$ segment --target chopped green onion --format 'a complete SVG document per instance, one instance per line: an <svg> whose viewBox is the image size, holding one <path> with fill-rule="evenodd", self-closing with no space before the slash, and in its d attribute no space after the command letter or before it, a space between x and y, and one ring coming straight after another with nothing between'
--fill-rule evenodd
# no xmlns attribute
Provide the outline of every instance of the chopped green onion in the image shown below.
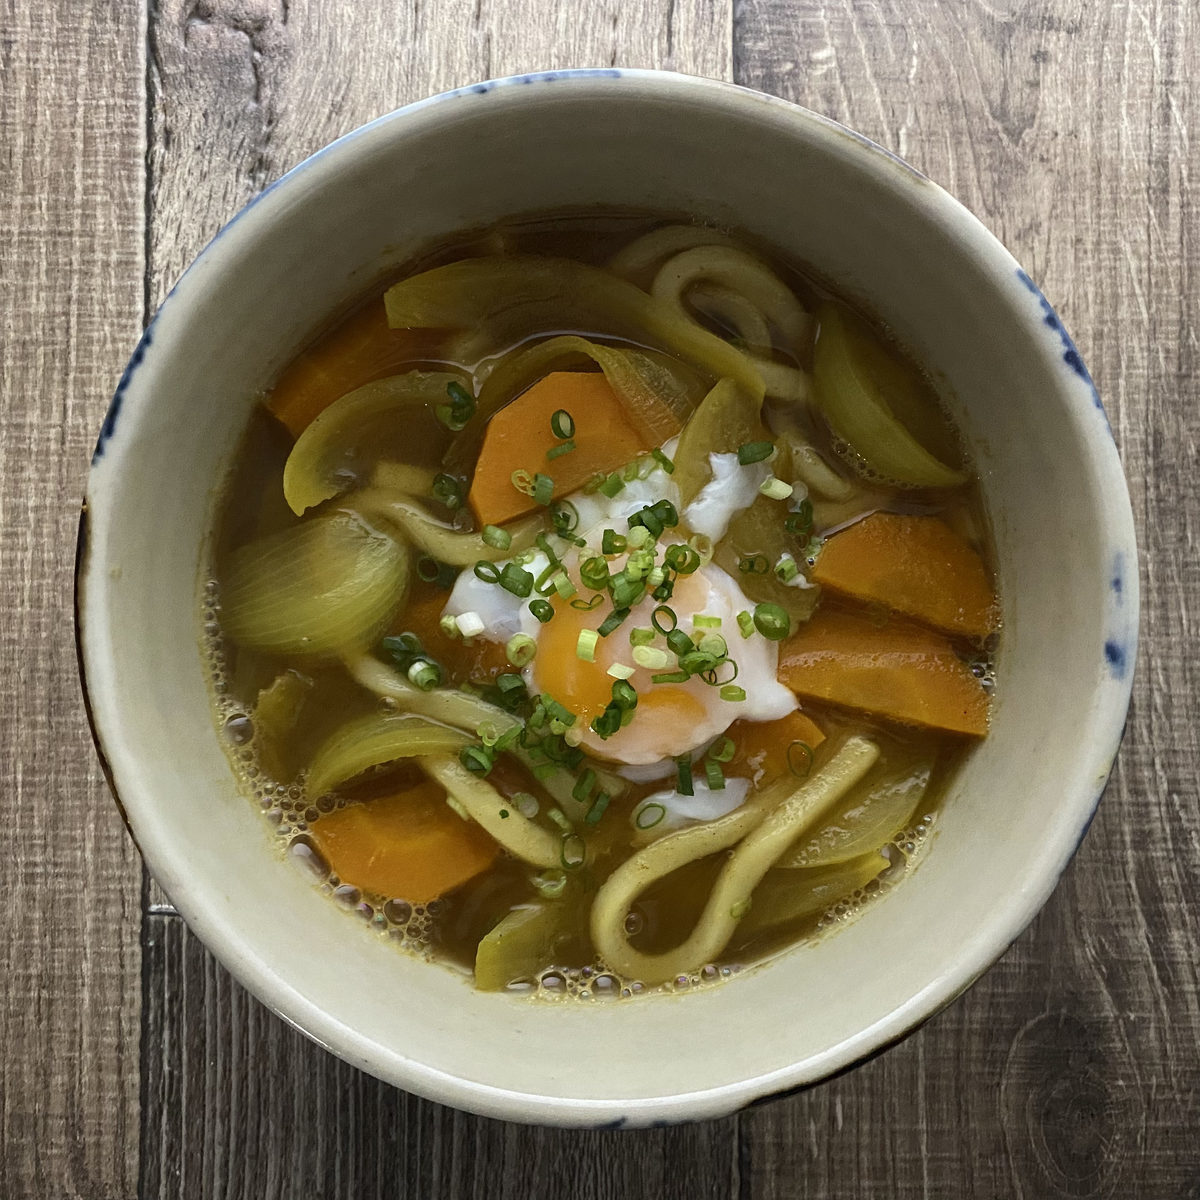
<svg viewBox="0 0 1200 1200"><path fill-rule="evenodd" d="M739 559L738 566L741 573L754 574L766 574L770 569L769 561L764 554L756 554L749 556L744 556Z"/></svg>
<svg viewBox="0 0 1200 1200"><path fill-rule="evenodd" d="M597 632L599 637L608 637L629 615L629 608L615 608L601 624Z"/></svg>
<svg viewBox="0 0 1200 1200"><path fill-rule="evenodd" d="M630 579L624 571L613 578L611 589L611 593L614 606L623 609L630 609L639 602L645 593L645 584L639 579Z"/></svg>
<svg viewBox="0 0 1200 1200"><path fill-rule="evenodd" d="M731 760L736 752L736 746L732 738L727 736L712 744L707 753L707 757L717 762L727 762Z"/></svg>
<svg viewBox="0 0 1200 1200"><path fill-rule="evenodd" d="M666 634L677 628L678 620L674 611L666 605L658 605L651 614L651 621L654 628L660 634ZM669 618L670 626L660 623L660 615L664 621Z"/></svg>
<svg viewBox="0 0 1200 1200"><path fill-rule="evenodd" d="M700 556L693 548L683 543L668 546L664 555L665 564L671 569L680 574L692 574L700 567Z"/></svg>
<svg viewBox="0 0 1200 1200"><path fill-rule="evenodd" d="M792 485L772 475L767 477L759 486L759 493L771 499L786 500L792 496L794 490Z"/></svg>
<svg viewBox="0 0 1200 1200"><path fill-rule="evenodd" d="M638 462L635 460L628 463L622 468L621 473L624 482L630 482L638 478Z"/></svg>
<svg viewBox="0 0 1200 1200"><path fill-rule="evenodd" d="M635 668L619 663L613 663L607 670L607 674L612 677L618 679L629 679L635 672Z"/></svg>
<svg viewBox="0 0 1200 1200"><path fill-rule="evenodd" d="M697 629L702 628L720 628L722 625L722 618L718 616L712 616L705 614L693 614L692 621L693 628Z"/></svg>
<svg viewBox="0 0 1200 1200"><path fill-rule="evenodd" d="M587 662L595 662L595 649L600 635L593 629L581 629L578 635L576 649L576 657Z"/></svg>
<svg viewBox="0 0 1200 1200"><path fill-rule="evenodd" d="M652 457L665 472L669 474L673 473L675 469L675 463L661 450L656 448L651 451Z"/></svg>
<svg viewBox="0 0 1200 1200"><path fill-rule="evenodd" d="M591 768L587 768L580 774L572 791L572 798L578 802L582 803L590 797L595 781L595 773Z"/></svg>
<svg viewBox="0 0 1200 1200"><path fill-rule="evenodd" d="M656 588L662 584L666 578L666 572L664 568L660 566L654 566L646 576L647 587Z"/></svg>
<svg viewBox="0 0 1200 1200"><path fill-rule="evenodd" d="M576 443L572 440L568 440L552 447L546 451L545 457L548 461L552 461L563 455L576 450Z"/></svg>
<svg viewBox="0 0 1200 1200"><path fill-rule="evenodd" d="M752 615L749 611L743 610L737 614L737 621L742 637L747 639L754 631L754 623Z"/></svg>
<svg viewBox="0 0 1200 1200"><path fill-rule="evenodd" d="M799 569L793 556L785 552L774 566L774 572L781 582L786 584L797 577L799 573Z"/></svg>
<svg viewBox="0 0 1200 1200"><path fill-rule="evenodd" d="M626 711L637 707L638 699L636 690L627 680L616 680L612 686L612 699L622 710Z"/></svg>
<svg viewBox="0 0 1200 1200"><path fill-rule="evenodd" d="M755 626L759 633L771 640L779 641L786 637L790 630L790 623L787 613L781 606L771 603L758 603L754 611L753 618Z"/></svg>
<svg viewBox="0 0 1200 1200"><path fill-rule="evenodd" d="M649 645L655 640L656 634L655 630L642 627L635 627L630 631L629 640L632 646L636 647Z"/></svg>
<svg viewBox="0 0 1200 1200"><path fill-rule="evenodd" d="M582 741L584 735L582 729L577 726L573 726L566 729L562 736L565 743L570 747L577 747Z"/></svg>
<svg viewBox="0 0 1200 1200"><path fill-rule="evenodd" d="M796 739L789 746L787 752L787 759L789 767L793 774L802 778L806 777L811 771L814 755L813 749L805 742Z"/></svg>
<svg viewBox="0 0 1200 1200"><path fill-rule="evenodd" d="M661 584L654 588L652 594L655 599L660 601L664 601L671 598L673 593L674 581L670 578L665 578Z"/></svg>
<svg viewBox="0 0 1200 1200"><path fill-rule="evenodd" d="M744 689L736 685L725 685L720 688L719 696L722 700L730 702L740 702L746 700L746 693Z"/></svg>
<svg viewBox="0 0 1200 1200"><path fill-rule="evenodd" d="M505 648L507 660L514 666L523 667L533 660L536 655L536 644L532 638L524 634L516 634L508 641Z"/></svg>
<svg viewBox="0 0 1200 1200"><path fill-rule="evenodd" d="M601 590L608 586L610 575L609 565L605 559L599 556L593 556L583 561L579 567L581 581L585 586L595 590Z"/></svg>
<svg viewBox="0 0 1200 1200"><path fill-rule="evenodd" d="M540 473L533 476L532 497L537 504L543 506L549 506L553 499L554 481L552 477Z"/></svg>
<svg viewBox="0 0 1200 1200"><path fill-rule="evenodd" d="M532 573L511 562L506 564L499 575L498 582L503 589L520 598L527 598L532 592L534 580Z"/></svg>
<svg viewBox="0 0 1200 1200"><path fill-rule="evenodd" d="M706 781L710 791L725 790L725 779L723 771L719 763L710 759L705 763Z"/></svg>
<svg viewBox="0 0 1200 1200"><path fill-rule="evenodd" d="M643 508L628 518L628 525L631 531L638 526L646 528L651 536L657 537L664 531L664 524L650 506L643 506Z"/></svg>
<svg viewBox="0 0 1200 1200"><path fill-rule="evenodd" d="M473 571L477 578L487 583L500 583L501 569L495 564L486 560L479 560L474 565Z"/></svg>
<svg viewBox="0 0 1200 1200"><path fill-rule="evenodd" d="M577 869L585 861L586 849L583 839L577 834L569 834L563 838L560 860L563 867L569 870Z"/></svg>
<svg viewBox="0 0 1200 1200"><path fill-rule="evenodd" d="M688 681L690 677L686 671L678 671L652 675L651 679L653 684L679 683L683 683Z"/></svg>
<svg viewBox="0 0 1200 1200"><path fill-rule="evenodd" d="M597 793L585 818L585 822L590 825L595 825L600 821L610 802L611 798L609 793L602 790Z"/></svg>
<svg viewBox="0 0 1200 1200"><path fill-rule="evenodd" d="M635 550L647 548L654 539L649 529L640 525L630 528L626 539L629 547Z"/></svg>
<svg viewBox="0 0 1200 1200"><path fill-rule="evenodd" d="M574 436L576 428L573 417L567 410L559 409L552 414L550 422L552 431L555 437L562 439L568 439Z"/></svg>
<svg viewBox="0 0 1200 1200"><path fill-rule="evenodd" d="M579 517L577 508L570 500L560 499L553 506L551 510L552 520L556 533L564 537L572 533L578 527ZM558 561L547 549L548 556L554 561Z"/></svg>
<svg viewBox="0 0 1200 1200"><path fill-rule="evenodd" d="M456 620L459 633L464 639L474 637L484 632L486 627L478 612L467 612L457 615Z"/></svg>
<svg viewBox="0 0 1200 1200"><path fill-rule="evenodd" d="M499 735L497 728L494 722L490 721L484 721L479 724L476 729L477 735L484 746L490 748L494 747L498 739Z"/></svg>
<svg viewBox="0 0 1200 1200"><path fill-rule="evenodd" d="M494 764L494 757L491 752L482 746L467 745L460 752L460 761L467 770L476 775L485 776L489 774Z"/></svg>
<svg viewBox="0 0 1200 1200"><path fill-rule="evenodd" d="M440 667L435 663L427 659L416 659L408 669L407 674L409 681L423 691L429 691L442 682L443 675Z"/></svg>
<svg viewBox="0 0 1200 1200"><path fill-rule="evenodd" d="M568 727L573 726L577 716L553 698L543 693L541 697L541 702L547 714L551 719L558 720Z"/></svg>
<svg viewBox="0 0 1200 1200"><path fill-rule="evenodd" d="M676 628L665 634L668 647L677 657L681 657L692 652L696 649L695 643L683 630Z"/></svg>
<svg viewBox="0 0 1200 1200"><path fill-rule="evenodd" d="M543 898L554 899L562 895L567 881L566 875L561 870L554 870L535 874L530 877L530 882L535 889Z"/></svg>
<svg viewBox="0 0 1200 1200"><path fill-rule="evenodd" d="M657 801L644 804L640 807L635 818L635 825L640 830L648 830L654 828L665 818L667 811L664 805Z"/></svg>
<svg viewBox="0 0 1200 1200"><path fill-rule="evenodd" d="M497 549L507 550L511 547L512 539L511 534L506 530L494 525L485 525L481 533L481 537L484 543Z"/></svg>
<svg viewBox="0 0 1200 1200"><path fill-rule="evenodd" d="M677 769L677 790L680 795L689 796L694 796L694 785L691 770L691 760L690 755L685 755L676 759Z"/></svg>
<svg viewBox="0 0 1200 1200"><path fill-rule="evenodd" d="M432 485L432 493L437 500L451 510L456 510L462 506L464 499L464 493L462 483L453 476L446 473L438 473L434 478Z"/></svg>
<svg viewBox="0 0 1200 1200"><path fill-rule="evenodd" d="M577 590L574 584L566 574L565 572L560 570L551 580L555 592L563 599L567 599L576 594Z"/></svg>
<svg viewBox="0 0 1200 1200"><path fill-rule="evenodd" d="M744 443L738 447L737 454L739 465L748 465L762 461L770 457L775 447L771 441L756 441Z"/></svg>
<svg viewBox="0 0 1200 1200"><path fill-rule="evenodd" d="M534 475L528 471L523 469L517 469L512 472L510 478L513 487L524 494L532 496L534 488Z"/></svg>
<svg viewBox="0 0 1200 1200"><path fill-rule="evenodd" d="M439 619L439 628L444 635L450 638L455 638L460 636L457 620L453 615L445 614Z"/></svg>
<svg viewBox="0 0 1200 1200"><path fill-rule="evenodd" d="M704 653L711 655L719 659L725 657L728 652L728 647L724 638L718 634L704 634L697 643L697 648Z"/></svg>
<svg viewBox="0 0 1200 1200"><path fill-rule="evenodd" d="M581 611L592 611L602 603L604 598L602 594L595 594L590 599L586 600L580 597L571 600L571 607Z"/></svg>
<svg viewBox="0 0 1200 1200"><path fill-rule="evenodd" d="M498 675L495 680L496 685L502 693L511 693L524 688L524 680L520 674L505 672Z"/></svg>
<svg viewBox="0 0 1200 1200"><path fill-rule="evenodd" d="M656 670L668 665L669 657L665 651L649 645L638 645L633 648L633 659L638 666L648 669Z"/></svg>
<svg viewBox="0 0 1200 1200"><path fill-rule="evenodd" d="M529 607L530 612L541 623L545 623L551 620L554 614L553 606L545 599L539 598L530 602Z"/></svg>
<svg viewBox="0 0 1200 1200"><path fill-rule="evenodd" d="M602 538L602 551L605 555L623 553L627 547L627 539L612 529L605 529Z"/></svg>
<svg viewBox="0 0 1200 1200"><path fill-rule="evenodd" d="M790 513L784 522L786 531L803 541L807 541L812 532L814 516L812 501L806 497L794 512Z"/></svg>
<svg viewBox="0 0 1200 1200"><path fill-rule="evenodd" d="M663 498L654 503L651 507L651 511L655 514L665 527L673 527L679 524L679 515L673 503L667 499Z"/></svg>
<svg viewBox="0 0 1200 1200"><path fill-rule="evenodd" d="M451 403L438 404L435 409L436 416L446 427L455 432L462 430L476 411L476 403L470 393L459 383L452 381L447 386L446 391Z"/></svg>
<svg viewBox="0 0 1200 1200"><path fill-rule="evenodd" d="M564 833L569 833L573 831L573 826L570 821L562 811L557 806L553 806L546 811L548 816L557 827Z"/></svg>
<svg viewBox="0 0 1200 1200"><path fill-rule="evenodd" d="M624 489L624 482L618 472L613 472L607 476L599 486L598 490L609 498L614 498L618 493Z"/></svg>
<svg viewBox="0 0 1200 1200"><path fill-rule="evenodd" d="M435 582L439 576L439 563L429 555L423 555L418 558L416 569L418 576L423 582Z"/></svg>

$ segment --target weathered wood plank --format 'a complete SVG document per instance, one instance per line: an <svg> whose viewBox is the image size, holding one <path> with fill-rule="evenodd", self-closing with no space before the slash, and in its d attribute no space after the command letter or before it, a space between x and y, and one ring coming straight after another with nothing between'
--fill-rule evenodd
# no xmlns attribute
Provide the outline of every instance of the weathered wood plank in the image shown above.
<svg viewBox="0 0 1200 1200"><path fill-rule="evenodd" d="M139 866L95 761L80 696L71 631L73 547L87 461L103 411L138 332L142 314L143 60L138 10L87 0L29 5L11 1L0 8L0 316L4 409L0 430L0 578L5 616L0 652L0 792L3 797L5 902L0 912L0 1045L4 1049L0 1075L0 1195L7 1197L128 1197L136 1179L139 1000Z"/></svg>
<svg viewBox="0 0 1200 1200"><path fill-rule="evenodd" d="M1122 761L1084 848L1047 909L1001 965L923 1033L871 1066L815 1092L763 1110L742 1121L747 1195L1038 1197L1195 1195L1200 1164L1193 1135L1200 1126L1200 953L1194 907L1200 884L1195 657L1189 650L1200 580L1195 550L1200 523L1197 459L1197 212L1186 185L1197 160L1188 136L1199 115L1191 71L1200 34L1195 7L1182 0L1097 6L1074 0L996 6L888 1L875 5L746 0L735 23L735 79L788 97L847 123L903 155L959 196L1009 245L1057 304L1106 400L1128 472L1143 549L1144 644Z"/></svg>
<svg viewBox="0 0 1200 1200"><path fill-rule="evenodd" d="M531 1195L696 1197L728 1195L736 1168L735 1123L624 1136L534 1130L473 1118L395 1091L333 1059L290 1030L239 989L173 917L146 916L145 1073L140 1195L268 1198L312 1195L522 1198ZM157 302L200 247L243 202L297 161L345 131L409 100L482 78L527 70L602 64L667 67L719 77L730 75L730 9L722 0L643 0L622 5L593 1L550 9L532 3L454 0L432 6L252 0L191 3L163 0L151 11L150 294ZM151 905L166 899L151 886Z"/></svg>

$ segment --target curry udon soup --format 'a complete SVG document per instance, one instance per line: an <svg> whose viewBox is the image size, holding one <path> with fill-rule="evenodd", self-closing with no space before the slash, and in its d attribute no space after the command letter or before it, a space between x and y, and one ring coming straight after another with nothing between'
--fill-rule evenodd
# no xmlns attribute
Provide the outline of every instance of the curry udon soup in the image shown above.
<svg viewBox="0 0 1200 1200"><path fill-rule="evenodd" d="M950 772L989 727L989 656L998 622L974 482L931 386L888 339L823 286L742 241L711 228L615 215L527 222L463 240L418 264L320 335L284 373L256 416L230 478L205 603L216 703L235 765L292 855L314 871L324 889L403 946L473 973L476 987L599 997L715 980L849 916L900 882L922 849Z"/></svg>

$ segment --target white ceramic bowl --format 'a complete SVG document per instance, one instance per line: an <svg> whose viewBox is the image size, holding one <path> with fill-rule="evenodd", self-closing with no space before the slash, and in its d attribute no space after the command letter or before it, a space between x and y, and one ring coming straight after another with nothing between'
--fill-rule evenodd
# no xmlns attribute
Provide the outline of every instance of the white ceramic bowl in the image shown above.
<svg viewBox="0 0 1200 1200"><path fill-rule="evenodd" d="M722 1115L763 1096L817 1081L896 1041L956 996L1001 954L1043 904L1090 822L1118 745L1128 701L1137 623L1136 549L1126 487L1104 414L1085 368L1049 304L1002 246L961 206L912 168L853 132L787 103L729 86L663 73L602 70L526 76L461 89L391 114L349 135L296 168L239 215L194 262L147 329L116 392L95 452L81 534L78 590L81 655L97 741L142 856L192 928L242 983L287 1020L348 1061L405 1089L487 1115L567 1125L632 1125ZM475 991L454 974L396 952L279 859L259 811L237 789L213 724L198 646L197 586L219 482L257 396L315 325L388 267L442 236L514 213L583 204L636 205L732 225L815 267L878 313L948 386L955 414L974 453L994 531L1004 619L993 730L955 781L932 851L912 879L845 929L709 991L610 1003L553 1005Z"/></svg>

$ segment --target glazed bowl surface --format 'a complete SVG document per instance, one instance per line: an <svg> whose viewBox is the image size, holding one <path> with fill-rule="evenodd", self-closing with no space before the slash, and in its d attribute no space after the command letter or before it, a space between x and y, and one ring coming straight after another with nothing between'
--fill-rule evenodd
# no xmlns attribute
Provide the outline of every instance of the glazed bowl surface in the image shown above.
<svg viewBox="0 0 1200 1200"><path fill-rule="evenodd" d="M95 734L128 823L147 864L195 932L245 986L292 1024L346 1060L409 1091L486 1115L565 1125L636 1125L722 1115L759 1098L821 1080L896 1041L956 996L1003 952L1043 904L1090 823L1118 745L1128 702L1137 628L1136 548L1126 486L1100 401L1067 332L1030 278L972 215L922 175L869 141L806 110L728 85L662 73L600 70L526 76L467 87L382 117L301 164L235 218L194 262L148 327L119 385L96 447L81 530L78 585L80 655ZM851 924L715 987L685 995L559 1004L475 991L457 975L399 952L329 901L279 854L259 810L239 791L214 724L200 642L199 593L220 485L258 397L315 328L383 273L450 235L514 215L583 206L648 208L739 229L820 273L879 316L939 381L974 458L992 531L1003 618L992 731L955 778L930 852L909 880Z"/></svg>

